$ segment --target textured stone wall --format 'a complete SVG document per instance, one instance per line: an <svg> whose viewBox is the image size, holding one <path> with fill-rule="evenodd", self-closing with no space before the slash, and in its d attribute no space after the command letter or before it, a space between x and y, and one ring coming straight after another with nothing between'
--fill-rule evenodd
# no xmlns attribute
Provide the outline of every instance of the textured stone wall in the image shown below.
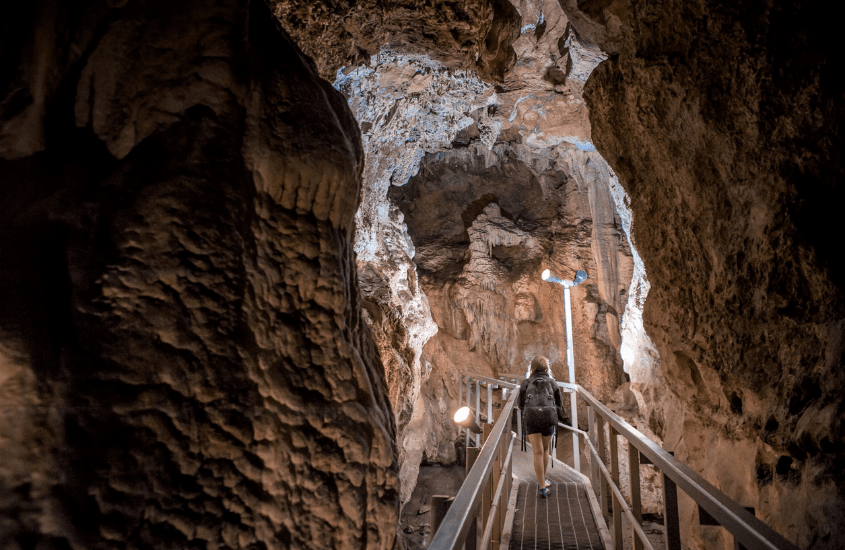
<svg viewBox="0 0 845 550"><path fill-rule="evenodd" d="M263 2L207 1L186 4L154 0L133 2L23 3L0 5L0 179L3 183L0 257L0 548L393 548L397 521L398 487L394 424L378 352L363 320L351 239L364 160L359 130L342 96L317 76L315 68L288 39Z"/></svg>
<svg viewBox="0 0 845 550"><path fill-rule="evenodd" d="M843 340L845 271L838 238L837 211L843 200L843 77L837 63L838 27L815 3L793 3L648 0L644 2L591 2L577 9L574 2L562 2L577 31L616 55L596 70L586 88L595 144L617 173L631 197L635 237L652 285L644 315L645 327L659 350L667 387L665 410L665 439L670 449L741 503L754 507L761 518L803 547L830 548L841 546L845 513L841 464L845 456ZM718 535L702 530L693 546L715 545ZM697 514L689 506L682 512L694 532Z"/></svg>
<svg viewBox="0 0 845 550"><path fill-rule="evenodd" d="M519 35L520 15L509 0L432 0L424 2L407 0L271 0L276 15L297 43L302 45L305 53L314 59L321 75L331 81L338 69L367 63L385 46L413 55L420 54L429 56L450 69L470 69L476 71L486 80L501 81L507 71L512 68L516 60L512 44Z"/></svg>

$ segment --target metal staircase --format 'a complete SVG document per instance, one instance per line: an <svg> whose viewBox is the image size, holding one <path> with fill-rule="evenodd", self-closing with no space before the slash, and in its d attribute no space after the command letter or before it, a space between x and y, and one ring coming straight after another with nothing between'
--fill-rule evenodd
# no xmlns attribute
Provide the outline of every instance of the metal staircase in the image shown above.
<svg viewBox="0 0 845 550"><path fill-rule="evenodd" d="M794 545L615 414L580 386L557 382L572 400L573 426L558 425L559 429L573 432L573 464L551 469L552 497L537 503L530 459L514 443L521 435L521 412L515 406L521 376L507 374L499 379L462 375L460 405L466 404L474 408L476 421L484 430L475 437L467 430L467 478L439 524L433 525L429 550L499 550L525 548L623 550L623 514L630 528L633 550L654 549L642 527L639 468L640 462L653 464L662 474L664 496L664 549L681 550L678 508L678 489L698 504L700 516L723 527L733 536L735 549L798 550ZM619 488L619 436L628 441L628 459L632 498L627 502ZM581 442L589 449L590 476L581 475L579 460ZM584 401L588 415L586 431L578 429L577 400ZM514 471L521 482L514 485ZM515 533L522 537L517 545Z"/></svg>

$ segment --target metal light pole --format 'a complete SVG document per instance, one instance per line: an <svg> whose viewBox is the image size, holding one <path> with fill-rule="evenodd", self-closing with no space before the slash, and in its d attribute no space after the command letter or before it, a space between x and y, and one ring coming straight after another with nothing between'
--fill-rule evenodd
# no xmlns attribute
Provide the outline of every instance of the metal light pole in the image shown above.
<svg viewBox="0 0 845 550"><path fill-rule="evenodd" d="M577 271L574 281L562 280L551 274L550 270L547 269L542 272L542 280L563 285L565 308L565 316L567 347L567 360L569 379L570 384L575 384L574 358L572 328L571 309L570 288L576 286L588 278L587 272L580 270ZM580 451L578 439L578 434L572 431L573 447L573 465L575 470L580 472ZM570 397L570 402L571 416L573 427L577 429L577 405L574 391Z"/></svg>

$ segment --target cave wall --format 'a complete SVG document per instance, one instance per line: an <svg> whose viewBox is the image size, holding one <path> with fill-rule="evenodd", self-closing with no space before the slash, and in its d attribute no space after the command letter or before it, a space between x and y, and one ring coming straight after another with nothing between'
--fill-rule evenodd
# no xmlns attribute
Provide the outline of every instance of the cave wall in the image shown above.
<svg viewBox="0 0 845 550"><path fill-rule="evenodd" d="M316 68L287 37L264 2L211 0L186 4L160 1L67 3L47 1L0 5L0 179L3 183L0 300L0 546L4 548L393 548L398 514L398 488L394 419L376 346L362 318L352 235L360 196L363 153L358 127L343 97L317 75Z"/></svg>
<svg viewBox="0 0 845 550"><path fill-rule="evenodd" d="M693 1L580 2L561 1L579 34L592 40L614 56L596 69L586 88L594 141L629 193L634 217L634 238L649 275L651 289L644 313L644 325L659 351L668 391L652 405L663 410L667 447L742 504L756 507L758 516L803 547L834 548L841 544L845 504L841 464L845 457L843 339L845 268L837 238L837 210L843 199L843 74L839 66L836 25L815 3ZM697 532L695 512L688 502L682 513L689 525L691 547L728 543L712 532Z"/></svg>

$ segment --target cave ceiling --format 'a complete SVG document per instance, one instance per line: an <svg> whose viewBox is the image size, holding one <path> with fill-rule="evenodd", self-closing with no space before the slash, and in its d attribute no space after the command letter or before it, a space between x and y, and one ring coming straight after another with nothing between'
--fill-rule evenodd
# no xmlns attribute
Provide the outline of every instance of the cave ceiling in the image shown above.
<svg viewBox="0 0 845 550"><path fill-rule="evenodd" d="M596 46L579 38L558 4L530 0L512 3L520 20L505 18L489 27L499 33L515 27L518 32L509 44L516 58L505 73L493 76L473 64L449 64L435 51L424 51L399 43L385 43L375 55L338 70L334 85L345 94L361 128L366 158L361 203L356 218L355 246L367 320L382 355L397 422L403 501L409 498L420 461L451 461L448 405L431 389L443 386L452 397L456 393L457 366L488 375L523 370L525 362L538 353L549 355L559 376L564 376L565 332L560 315L562 294L536 277L546 266L570 276L577 269L588 269L593 278L579 290L585 300L577 305L577 339L584 352L580 380L600 395L609 395L622 378L620 323L635 270L642 281L617 208L624 194L612 192L613 173L591 144L587 109L581 95L590 70L605 57ZM474 13L495 13L479 6ZM304 49L319 47L306 41Z"/></svg>
<svg viewBox="0 0 845 550"><path fill-rule="evenodd" d="M472 0L468 1L432 0L421 1L411 0L270 0L276 15L294 39L314 61L321 75L329 81L333 80L338 69L367 62L384 47L400 50L405 53L427 55L449 69L472 69L488 80L500 82L517 60L512 44L519 37L521 16L509 0Z"/></svg>

